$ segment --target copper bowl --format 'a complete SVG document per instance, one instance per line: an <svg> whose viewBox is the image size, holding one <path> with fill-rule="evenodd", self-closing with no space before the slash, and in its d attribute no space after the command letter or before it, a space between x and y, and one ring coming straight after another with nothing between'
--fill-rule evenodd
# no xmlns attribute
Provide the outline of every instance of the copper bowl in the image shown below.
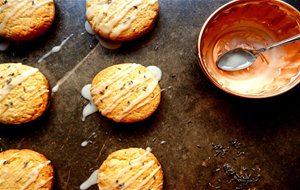
<svg viewBox="0 0 300 190"><path fill-rule="evenodd" d="M229 72L218 69L216 65L216 61L219 56L227 51L238 47L247 48L260 48L300 33L300 14L295 8L284 2L277 0L234 0L217 9L206 21L203 26L199 35L198 42L198 51L199 63L203 71L214 84L221 89L231 94L243 97L252 98L264 98L273 96L284 93L296 85L300 82L300 42L298 42L277 48L264 53L256 61L252 66L240 71Z"/></svg>

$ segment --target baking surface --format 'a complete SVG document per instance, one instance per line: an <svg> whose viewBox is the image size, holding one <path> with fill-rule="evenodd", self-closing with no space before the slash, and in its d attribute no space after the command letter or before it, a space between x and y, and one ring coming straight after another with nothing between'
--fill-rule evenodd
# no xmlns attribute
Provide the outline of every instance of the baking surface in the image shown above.
<svg viewBox="0 0 300 190"><path fill-rule="evenodd" d="M272 98L257 100L240 98L227 94L215 87L203 73L198 65L196 43L201 26L212 12L228 1L216 0L160 0L160 14L155 28L146 36L136 41L123 44L122 48L117 50L109 50L102 48L94 37L86 33L84 28L85 18L85 0L56 0L56 18L53 27L41 38L32 42L12 46L8 52L0 52L0 62L19 62L39 68L47 76L53 88L57 81L67 75L73 68L77 68L61 86L58 92L53 95L51 106L44 116L35 122L19 126L10 126L0 125L0 150L28 148L40 152L50 159L55 166L56 176L54 189L79 189L80 184L87 179L94 170L98 169L109 153L119 149L131 147L151 147L154 154L163 166L165 183L164 189L227 189L235 189L238 185L228 170L228 166L237 172L235 176L243 176L250 173L253 180L260 175L260 179L250 187L260 189L300 189L300 138L299 85L285 94ZM156 112L145 121L134 124L118 124L106 119L97 113L87 117L85 122L81 121L83 107L88 103L80 94L81 88L86 84L90 83L95 74L106 67L122 62L135 62L146 66L155 65L162 69L163 75L160 86L166 89L162 94L161 104ZM53 54L40 63L36 61L70 34L74 34L60 52ZM94 132L97 136L91 138L92 143L82 149L81 144ZM299 10L300 6L298 0L287 1ZM95 185L92 189L98 189Z"/></svg>

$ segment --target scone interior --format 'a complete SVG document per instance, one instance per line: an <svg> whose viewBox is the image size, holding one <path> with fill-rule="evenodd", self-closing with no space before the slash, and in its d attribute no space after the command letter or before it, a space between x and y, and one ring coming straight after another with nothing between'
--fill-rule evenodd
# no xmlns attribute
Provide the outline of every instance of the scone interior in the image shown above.
<svg viewBox="0 0 300 190"><path fill-rule="evenodd" d="M35 68L21 64L9 63L5 64L0 64L0 122L6 124L19 124L28 122L33 120L41 116L47 108L48 106L50 96L49 91L49 85L48 81L42 73L36 68Z"/></svg>
<svg viewBox="0 0 300 190"><path fill-rule="evenodd" d="M1 36L10 40L17 41L26 41L38 37L48 30L53 22L55 14L54 0L5 0L7 1L2 0L0 3L0 36Z"/></svg>
<svg viewBox="0 0 300 190"><path fill-rule="evenodd" d="M26 190L30 189L41 190L49 190L52 188L54 175L53 167L48 159L41 154L31 150L25 149L21 150L11 149L13 150L8 150L0 153L0 190Z"/></svg>
<svg viewBox="0 0 300 190"><path fill-rule="evenodd" d="M109 67L103 70L96 75L92 82L91 94L95 103L102 115L117 122L123 122L125 123L141 121L150 116L157 108L160 102L161 91L157 80L153 74L145 67L141 65L132 63L127 63L123 64L120 64Z"/></svg>
<svg viewBox="0 0 300 190"><path fill-rule="evenodd" d="M122 189L135 190L144 189L159 190L163 189L163 173L161 165L155 157L149 150L145 150L140 148L127 148L129 149L124 149L114 152L104 161L99 170L98 175L98 185L99 189Z"/></svg>
<svg viewBox="0 0 300 190"><path fill-rule="evenodd" d="M158 0L131 0L133 1L125 0L87 0L86 5L86 13L87 19L96 33L105 38L116 41L127 41L135 39L143 35L149 31L154 25L159 11L159 7Z"/></svg>

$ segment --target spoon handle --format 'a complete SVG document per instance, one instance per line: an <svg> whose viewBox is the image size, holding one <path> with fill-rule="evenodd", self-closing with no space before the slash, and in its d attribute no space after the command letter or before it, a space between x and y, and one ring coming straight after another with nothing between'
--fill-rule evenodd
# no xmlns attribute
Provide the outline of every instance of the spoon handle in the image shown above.
<svg viewBox="0 0 300 190"><path fill-rule="evenodd" d="M298 34L282 41L275 43L265 48L264 47L264 51L266 51L274 48L280 46L288 44L294 42L298 40L300 40L300 34Z"/></svg>

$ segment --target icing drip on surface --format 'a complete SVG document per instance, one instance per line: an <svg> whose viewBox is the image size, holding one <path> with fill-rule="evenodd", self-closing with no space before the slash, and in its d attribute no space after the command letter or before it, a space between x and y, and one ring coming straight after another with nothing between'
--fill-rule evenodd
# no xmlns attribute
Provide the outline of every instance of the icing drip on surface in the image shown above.
<svg viewBox="0 0 300 190"><path fill-rule="evenodd" d="M154 74L158 81L160 81L162 77L162 72L160 68L156 66L151 65L151 66L146 67Z"/></svg>
<svg viewBox="0 0 300 190"><path fill-rule="evenodd" d="M102 47L106 48L107 49L114 50L119 48L123 45L122 44L121 42L111 41L104 38L99 37L101 36L96 35L96 39L98 40Z"/></svg>
<svg viewBox="0 0 300 190"><path fill-rule="evenodd" d="M96 138L97 136L95 132L93 132L86 140L81 143L81 147L85 147L90 143L92 143L91 138Z"/></svg>
<svg viewBox="0 0 300 190"><path fill-rule="evenodd" d="M98 109L94 103L93 100L91 96L91 84L87 84L89 85L86 85L82 88L81 93L81 94L85 99L89 100L89 103L84 107L82 115L83 115L82 120L83 121L85 121L85 118L90 115L97 112L98 110ZM88 145L85 143L84 143L84 144Z"/></svg>
<svg viewBox="0 0 300 190"><path fill-rule="evenodd" d="M53 53L59 52L63 46L73 35L73 34L69 35L68 37L62 41L60 45L56 46L55 46L48 52L39 59L38 62L39 63L41 62Z"/></svg>
<svg viewBox="0 0 300 190"><path fill-rule="evenodd" d="M96 34L94 30L92 28L88 21L86 21L85 24L85 28L87 32L88 33L92 35L95 35Z"/></svg>
<svg viewBox="0 0 300 190"><path fill-rule="evenodd" d="M97 177L99 170L95 170L87 180L80 185L80 190L86 190L92 186L96 184L97 184Z"/></svg>
<svg viewBox="0 0 300 190"><path fill-rule="evenodd" d="M85 28L87 32L88 33L92 35L95 35L96 38L99 42L101 46L107 49L114 50L119 48L123 45L122 44L121 42L111 41L107 39L103 38L96 34L96 33L92 28L88 21L86 21L85 24Z"/></svg>
<svg viewBox="0 0 300 190"><path fill-rule="evenodd" d="M60 86L61 85L57 84L52 88L52 92L54 93L58 91Z"/></svg>
<svg viewBox="0 0 300 190"><path fill-rule="evenodd" d="M11 82L7 82L7 85L6 85L0 89L0 101L4 99L9 93L11 90L15 88L15 87L23 82L29 78L27 77L29 77L34 74L38 71L40 71L36 68L30 68L30 69L23 72L19 75L13 78L8 79L6 80Z"/></svg>

